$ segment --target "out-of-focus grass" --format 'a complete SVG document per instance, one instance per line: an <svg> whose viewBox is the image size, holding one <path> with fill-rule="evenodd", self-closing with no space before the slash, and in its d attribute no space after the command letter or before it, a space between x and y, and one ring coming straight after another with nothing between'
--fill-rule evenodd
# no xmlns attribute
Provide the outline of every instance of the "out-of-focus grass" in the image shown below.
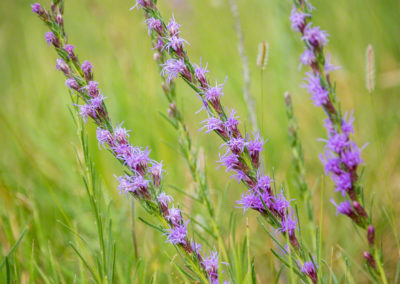
<svg viewBox="0 0 400 284"><path fill-rule="evenodd" d="M88 252L97 251L95 219L91 211L80 176L74 150L79 141L67 107L70 102L60 73L55 71L55 54L45 43L43 33L47 30L30 11L29 1L2 0L0 4L0 84L1 88L0 127L0 254L5 257L26 227L28 231L11 258L13 274L22 282L71 282L75 279L82 280L78 258L69 245L76 237L60 223L69 223L88 241ZM367 200L373 200L373 214L385 256L385 265L389 278L393 279L400 251L393 229L400 230L399 213L400 155L398 149L400 141L400 99L398 94L400 90L400 5L399 1L347 0L327 1L312 1L316 9L314 20L330 33L329 51L335 63L343 67L332 76L337 80L337 92L346 111L354 108L356 139L360 145L369 142L362 154L366 165L363 179ZM328 203L334 195L332 182L323 177L323 170L318 158L324 147L316 138L324 137L323 113L313 106L304 90L299 87L303 75L298 70L298 57L302 48L297 35L289 28L290 1L263 1L250 0L238 2L252 78L252 91L257 103L257 114L264 117L262 133L269 140L266 146L266 168L269 173L274 170L277 183L290 184L291 160L286 128L283 94L287 89L293 94L295 111L300 124L309 182L312 186L319 177L321 181L313 197L317 219L323 218L323 255L338 275L344 275L347 256L353 278L360 281L365 279L356 263L362 263L361 252L366 245L346 218L335 216L335 208ZM158 113L166 111L166 102L161 93L158 76L141 11L128 12L133 1L81 1L65 1L65 20L71 43L75 44L81 59L88 59L94 64L96 77L106 97L114 122L123 121L137 145L150 145L152 158L165 161L168 182L188 191L193 187L183 159L176 152L177 138L174 131ZM221 81L228 75L224 99L227 106L234 106L242 119L247 121L247 115L241 92L243 83L232 18L227 0L193 1L158 1L165 16L173 13L182 26L182 36L192 44L188 48L191 58L208 62L211 75ZM235 202L243 191L242 186L230 181L222 168L215 170L220 140L198 131L205 114L194 114L200 107L199 101L188 87L178 83L179 100L191 132L205 152L207 167L220 224L227 224L231 213L238 215L238 236L243 237L245 222L240 209L235 208ZM107 152L98 150L93 124L87 123L90 150L102 180L105 199L111 201L110 214L113 220L113 234L117 244L117 282L126 282L134 273L134 255L130 227L130 201L117 193L114 175L121 173L121 168ZM165 244L165 238L139 221L136 226L140 257L145 265L138 271L144 284L155 272L159 283L175 280L176 271L170 263L170 256L177 253ZM280 264L275 261L271 270L270 241L258 224L253 213L248 213L251 237L251 250L255 258L257 276L261 283L275 278ZM368 44L374 45L376 57L376 90L369 96L365 87L365 51ZM255 64L258 43L263 40L269 41L270 57L264 77L264 105L260 104L260 73ZM202 211L183 197L173 192L186 211L200 218ZM321 199L324 203L323 217L318 214ZM222 225L228 242L228 226ZM4 281L5 273L2 269L0 282ZM139 209L138 216L147 216ZM296 188L290 188L294 197Z"/></svg>

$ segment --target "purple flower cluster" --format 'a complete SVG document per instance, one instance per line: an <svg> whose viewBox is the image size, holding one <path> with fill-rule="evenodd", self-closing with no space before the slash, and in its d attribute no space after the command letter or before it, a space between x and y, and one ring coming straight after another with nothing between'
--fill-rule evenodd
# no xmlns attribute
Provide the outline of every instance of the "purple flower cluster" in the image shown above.
<svg viewBox="0 0 400 284"><path fill-rule="evenodd" d="M302 64L311 66L312 71L306 73L307 76L303 85L311 95L315 105L323 107L329 117L326 121L325 126L328 132L328 139L324 140L326 143L324 155L321 155L321 159L324 165L326 173L331 176L336 186L336 191L340 191L344 197L347 193L353 201L357 200L355 189L355 184L358 178L357 171L358 166L363 162L361 158L361 151L357 146L350 138L350 134L354 132L352 124L355 119L350 115L348 121L345 116L342 118L336 109L330 96L332 91L327 73L337 68L329 63L329 56L324 60L324 64L318 64L317 59L324 56L322 49L327 43L327 33L318 27L314 27L308 19L312 16L294 7L290 18L293 30L301 33L306 46L304 53L299 57ZM343 214L350 215L342 212L348 212L344 203L342 203L341 210L337 211Z"/></svg>
<svg viewBox="0 0 400 284"><path fill-rule="evenodd" d="M276 196L273 195L270 185L270 178L261 174L260 165L260 154L265 143L264 139L257 133L242 135L238 128L239 122L235 114L235 109L231 110L227 117L220 100L223 95L223 89L225 82L221 84L210 85L206 77L208 71L206 66L201 68L201 63L192 67L188 61L182 45L176 48L171 44L179 34L179 26L173 17L167 26L168 31L167 40L167 51L177 56L172 59L168 59L162 66L163 68L161 73L169 82L180 76L187 80L191 84L197 88L197 92L203 103L202 109L206 110L208 114L208 118L204 120L202 129L207 133L214 132L218 134L224 141L225 152L220 155L219 164L224 165L228 171L233 171L233 178L247 185L250 190L237 202L244 210L251 209L257 210L263 214L273 214L275 218L279 221L278 231L284 233L288 234L292 243L297 248L299 245L294 232L297 228L297 224L290 204L285 198L283 194ZM252 175L254 172L258 172L257 176Z"/></svg>
<svg viewBox="0 0 400 284"><path fill-rule="evenodd" d="M78 94L85 104L79 106L80 114L85 122L90 116L97 125L97 136L99 147L108 148L116 158L120 160L126 168L124 175L117 178L119 182L118 190L122 193L129 193L144 203L156 214L160 214L165 220L168 225L166 229L167 241L174 245L178 245L183 248L190 257L197 256L198 262L206 272L206 276L214 283L218 280L217 265L211 267L209 258L203 259L200 254L201 246L195 243L189 244L187 236L187 227L188 223L183 220L180 209L173 206L169 208L172 197L161 191L161 182L163 174L162 164L149 159L150 150L131 145L128 141L129 131L122 127L122 124L112 127L103 100L103 96L98 88L98 83L93 81L92 64L86 60L81 66L74 50L74 46L67 44L65 34L49 32L45 36L47 42L58 49L64 49L66 56L62 59L57 59L56 69L62 71L67 78L65 85ZM33 12L38 14L46 23L51 22L59 31L62 24L62 10L56 3L52 8L52 13L48 14L39 4L35 4L31 6ZM163 28L160 21L148 21L149 29L161 32ZM136 6L143 8L151 8L155 4L150 0L138 0ZM171 22L168 26L172 36L178 36L178 25ZM48 18L44 18L41 13L45 14ZM175 49L175 45L171 44L171 48Z"/></svg>
<svg viewBox="0 0 400 284"><path fill-rule="evenodd" d="M306 1L302 0L295 3L290 20L292 25L292 29L302 34L302 39L305 44L305 51L300 57L301 64L310 66L312 71L307 73L306 81L303 85L311 95L315 105L320 106L323 108L328 117L325 124L328 134L328 140L322 140L326 143L324 155L320 157L325 169L326 173L330 175L336 186L335 190L341 193L343 197L347 197L347 199L338 205L332 199L332 203L336 206L338 213L348 216L354 223L367 230L367 237L370 247L374 247L374 240L373 235L374 229L366 211L359 201L363 199L360 192L357 188L358 176L357 170L359 166L363 161L361 157L361 150L354 141L352 141L350 135L354 133L353 126L354 119L351 114L347 120L347 114L342 116L335 94L335 89L332 85L329 72L338 69L330 63L330 55L325 56L323 49L327 43L328 34L317 27L313 27L310 21L312 8L308 6ZM365 252L364 256L371 267L375 268L375 260L369 252Z"/></svg>
<svg viewBox="0 0 400 284"><path fill-rule="evenodd" d="M314 283L318 283L318 274L317 276L318 265L314 265L313 261L307 261L309 262L305 262L301 268L301 272L302 272L310 278L313 282Z"/></svg>

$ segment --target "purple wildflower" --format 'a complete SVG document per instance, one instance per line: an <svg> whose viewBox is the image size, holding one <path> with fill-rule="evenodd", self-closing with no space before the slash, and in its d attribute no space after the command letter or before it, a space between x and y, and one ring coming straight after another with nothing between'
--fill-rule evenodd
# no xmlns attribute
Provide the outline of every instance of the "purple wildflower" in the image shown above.
<svg viewBox="0 0 400 284"><path fill-rule="evenodd" d="M250 155L252 159L253 165L255 165L257 168L259 164L259 155L262 150L263 150L263 146L265 143L259 133L258 131L257 133L253 134L254 139L252 141L248 136L247 141L248 139L247 148L249 151Z"/></svg>
<svg viewBox="0 0 400 284"><path fill-rule="evenodd" d="M73 51L75 47L73 45L67 44L64 47L65 51L67 51L68 55L68 57L72 59L73 58L75 57L74 51Z"/></svg>
<svg viewBox="0 0 400 284"><path fill-rule="evenodd" d="M354 133L353 125L354 119L354 117L352 111L347 119L347 117L348 113L346 112L342 121L342 125L341 127L342 131L345 135L349 135L350 133Z"/></svg>
<svg viewBox="0 0 400 284"><path fill-rule="evenodd" d="M130 132L124 128L122 128L122 122L119 126L118 124L117 126L114 130L114 136L116 141L121 144L128 144L127 138L129 137L129 136L128 132Z"/></svg>
<svg viewBox="0 0 400 284"><path fill-rule="evenodd" d="M87 89L90 96L93 97L97 97L99 93L98 86L98 82L94 81L89 81L88 86L87 84Z"/></svg>
<svg viewBox="0 0 400 284"><path fill-rule="evenodd" d="M257 177L257 181L256 188L254 188L260 192L264 192L271 193L271 180L269 176L264 176L259 172L258 171Z"/></svg>
<svg viewBox="0 0 400 284"><path fill-rule="evenodd" d="M220 160L217 162L226 167L226 171L238 169L240 168L241 163L238 158L238 155L234 154L226 153L223 155L219 154L219 156Z"/></svg>
<svg viewBox="0 0 400 284"><path fill-rule="evenodd" d="M313 51L309 49L305 49L303 53L301 54L300 59L301 64L306 65L311 65L315 63L316 61L316 59Z"/></svg>
<svg viewBox="0 0 400 284"><path fill-rule="evenodd" d="M131 181L131 177L127 175L123 176L121 176L117 178L119 182L118 188L116 188L120 191L120 195L122 193L126 193L132 191L133 191L133 186Z"/></svg>
<svg viewBox="0 0 400 284"><path fill-rule="evenodd" d="M158 187L160 186L161 178L162 180L162 175L164 171L162 167L162 162L159 163L155 162L152 166L150 170L152 174L153 178L153 182L156 187Z"/></svg>
<svg viewBox="0 0 400 284"><path fill-rule="evenodd" d="M250 179L249 178L246 173L241 170L237 170L239 169L235 170L235 174L231 177L234 179L238 181L238 183L242 182L243 181L249 184Z"/></svg>
<svg viewBox="0 0 400 284"><path fill-rule="evenodd" d="M232 153L237 155L243 152L244 151L245 143L244 139L240 137L238 138L232 138L226 143L229 147Z"/></svg>
<svg viewBox="0 0 400 284"><path fill-rule="evenodd" d="M200 61L200 65L195 65L195 75L197 79L204 88L207 84L206 75L209 71L207 69L208 64L203 68L201 67L201 63Z"/></svg>
<svg viewBox="0 0 400 284"><path fill-rule="evenodd" d="M250 190L246 194L242 194L241 199L237 201L237 204L241 206L238 207L243 209L245 213L248 209L251 209L256 210L261 212L265 211L265 207L264 204L270 209L272 206L272 202L271 204L272 199L270 195L268 193L264 193L258 194Z"/></svg>
<svg viewBox="0 0 400 284"><path fill-rule="evenodd" d="M236 111L233 109L232 109L227 120L226 120L224 124L229 135L239 136L238 125L239 123L237 119L239 117L235 117Z"/></svg>
<svg viewBox="0 0 400 284"><path fill-rule="evenodd" d="M53 32L46 32L45 35L45 39L49 47L51 44L56 45L58 41L56 37Z"/></svg>
<svg viewBox="0 0 400 284"><path fill-rule="evenodd" d="M367 260L368 265L375 269L376 267L376 263L373 257L370 253L366 252L364 252L364 254L363 254L365 259Z"/></svg>
<svg viewBox="0 0 400 284"><path fill-rule="evenodd" d="M146 8L151 6L152 4L152 2L147 0L137 0L135 5L129 9L131 10L135 8Z"/></svg>
<svg viewBox="0 0 400 284"><path fill-rule="evenodd" d="M368 215L364 208L359 202L355 201L352 202L353 207L355 210L358 216L362 217L363 218L367 218L368 216Z"/></svg>
<svg viewBox="0 0 400 284"><path fill-rule="evenodd" d="M94 110L98 112L102 110L104 97L101 95L98 96L91 99L90 100L90 104Z"/></svg>
<svg viewBox="0 0 400 284"><path fill-rule="evenodd" d="M163 32L163 26L160 20L154 18L145 19L148 26L148 31L149 35L151 34L152 30L156 31L159 35L160 34Z"/></svg>
<svg viewBox="0 0 400 284"><path fill-rule="evenodd" d="M336 185L336 187L335 191L340 191L344 197L346 193L346 192L352 188L351 174L350 176L350 174L346 172L343 172L339 175L333 175L332 178L334 181Z"/></svg>
<svg viewBox="0 0 400 284"><path fill-rule="evenodd" d="M135 155L135 154L138 150L131 145L129 144L121 144L117 143L115 146L111 147L111 151L112 149L116 157L117 158L124 161L128 159L131 156ZM126 165L126 162L125 163Z"/></svg>
<svg viewBox="0 0 400 284"><path fill-rule="evenodd" d="M161 206L163 206L167 208L168 208L168 204L173 200L173 198L165 193L166 192L162 192L158 195L157 199Z"/></svg>
<svg viewBox="0 0 400 284"><path fill-rule="evenodd" d="M184 73L186 69L186 66L183 60L184 59L175 60L177 59L168 59L165 64L161 65L163 66L162 72L161 72L163 76L167 77L167 82L169 83L173 80L179 76L177 75Z"/></svg>
<svg viewBox="0 0 400 284"><path fill-rule="evenodd" d="M167 235L167 242L171 242L170 243L175 245L178 244L186 245L187 239L187 222L186 224L174 227L169 229Z"/></svg>
<svg viewBox="0 0 400 284"><path fill-rule="evenodd" d="M367 229L367 238L370 246L373 246L374 245L375 237L375 231L373 226L371 225L369 225Z"/></svg>
<svg viewBox="0 0 400 284"><path fill-rule="evenodd" d="M96 136L99 144L99 148L101 146L105 147L106 142L109 146L112 146L114 144L114 140L111 133L107 130L100 127L98 127L96 131Z"/></svg>
<svg viewBox="0 0 400 284"><path fill-rule="evenodd" d="M85 79L89 81L90 79L91 81L92 75L92 68L93 68L92 64L88 61L84 61L84 62L81 66L82 69L84 73L85 77Z"/></svg>
<svg viewBox="0 0 400 284"><path fill-rule="evenodd" d="M282 219L282 224L281 228L278 229L279 232L284 233L288 233L289 237L294 236L294 231L299 228L297 228L297 223L294 217L293 218L293 214L285 214Z"/></svg>
<svg viewBox="0 0 400 284"><path fill-rule="evenodd" d="M202 248L201 244L198 243L194 241L193 240L192 238L191 242L191 246L192 250L198 254L200 254L202 252Z"/></svg>
<svg viewBox="0 0 400 284"><path fill-rule="evenodd" d="M283 191L278 195L274 197L273 198L273 207L276 212L281 216L285 216L287 214L287 210L292 207L290 207L290 203L285 197L283 194Z"/></svg>
<svg viewBox="0 0 400 284"><path fill-rule="evenodd" d="M225 133L225 129L224 124L220 119L213 117L209 117L208 119L201 122L205 124L201 129L207 128L206 133L209 133L213 131L217 131L219 133Z"/></svg>
<svg viewBox="0 0 400 284"><path fill-rule="evenodd" d="M306 18L311 16L308 14L306 14L302 12L296 11L298 10L294 7L293 7L290 18L291 23L291 27L294 31L301 32L304 30L306 22Z"/></svg>
<svg viewBox="0 0 400 284"><path fill-rule="evenodd" d="M336 153L340 153L346 149L349 145L350 143L348 139L348 136L342 133L336 133L335 135L331 135L328 141L326 146L331 150Z"/></svg>
<svg viewBox="0 0 400 284"><path fill-rule="evenodd" d="M132 183L132 189L131 191L135 193L136 192L147 193L148 183L149 185L149 180L145 180L141 175L138 175L134 177Z"/></svg>
<svg viewBox="0 0 400 284"><path fill-rule="evenodd" d="M85 123L87 123L88 117L91 116L89 117L95 118L96 116L96 112L90 104L79 105L80 111L80 115Z"/></svg>
<svg viewBox="0 0 400 284"><path fill-rule="evenodd" d="M149 153L148 149L142 150L138 148L134 148L133 152L128 153L125 158L125 162L132 170L137 172L141 174L144 174L148 164L150 160L149 157Z"/></svg>
<svg viewBox="0 0 400 284"><path fill-rule="evenodd" d="M71 89L78 91L80 87L76 80L73 78L68 78L65 83L67 87L69 87Z"/></svg>
<svg viewBox="0 0 400 284"><path fill-rule="evenodd" d="M337 210L336 216L337 215L340 213L340 214L345 215L350 217L355 216L355 214L350 202L351 201L345 200L345 201L340 203L339 205L335 203L335 202L332 198L331 200L332 204L334 204Z"/></svg>
<svg viewBox="0 0 400 284"><path fill-rule="evenodd" d="M185 42L186 43L188 44L188 42L182 38L175 35L174 35L169 38L168 37L168 41L164 47L166 49L167 49L169 53L171 48L176 52L179 53L183 50Z"/></svg>
<svg viewBox="0 0 400 284"><path fill-rule="evenodd" d="M334 156L331 152L326 152L327 157L326 160L324 159L323 155L320 155L320 158L323 164L324 164L325 172L328 173L333 173L337 175L339 175L341 172L342 171L341 166L341 162L339 158Z"/></svg>
<svg viewBox="0 0 400 284"><path fill-rule="evenodd" d="M71 75L70 74L70 70L68 65L63 59L59 58L56 61L56 69L61 71L67 76Z"/></svg>
<svg viewBox="0 0 400 284"><path fill-rule="evenodd" d="M178 24L175 20L174 15L170 20L167 26L168 31L169 31L171 36L177 35L179 33L179 29L181 25Z"/></svg>
<svg viewBox="0 0 400 284"><path fill-rule="evenodd" d="M323 31L318 27L311 27L311 23L305 27L304 32L304 36L301 38L311 45L311 47L316 48L320 48L326 45L328 41L327 36L328 38L328 34L324 31Z"/></svg>
<svg viewBox="0 0 400 284"><path fill-rule="evenodd" d="M35 3L31 5L32 11L33 12L39 15L41 15L44 11L40 4L39 3Z"/></svg>
<svg viewBox="0 0 400 284"><path fill-rule="evenodd" d="M181 223L182 218L181 217L181 213L180 209L178 209L174 207L173 207L169 209L168 210L168 216L167 214L166 219L170 222L175 226L179 226Z"/></svg>
<svg viewBox="0 0 400 284"><path fill-rule="evenodd" d="M251 191L248 191L247 194L242 194L241 199L237 201L236 201L239 206L240 204L239 208L243 208L243 213L245 213L248 209L252 209L257 210L261 212L264 210L264 207L260 198L258 195Z"/></svg>
<svg viewBox="0 0 400 284"><path fill-rule="evenodd" d="M306 261L301 269L302 272L312 279L313 283L317 283L318 282L318 278L317 271L318 267L319 266L315 267L313 262L312 261L308 261L307 263Z"/></svg>
<svg viewBox="0 0 400 284"><path fill-rule="evenodd" d="M204 260L203 258L202 264L206 272L208 273L210 282L213 283L214 283L215 280L218 280L218 273L219 261L219 257L218 253L214 251L209 253L209 256L205 255Z"/></svg>
<svg viewBox="0 0 400 284"><path fill-rule="evenodd" d="M126 175L124 176L118 177L119 183L118 189L119 189L121 194L122 192L126 193L131 192L135 194L145 193L146 195L149 181L144 179L141 175L135 176L130 176Z"/></svg>
<svg viewBox="0 0 400 284"><path fill-rule="evenodd" d="M311 94L311 98L316 106L320 106L324 105L328 102L329 98L329 91L325 89L325 88L321 86L321 81L318 74L314 74L313 72L308 72L306 73L307 77L304 79L308 82L307 83L303 83L301 86L306 88L309 93Z"/></svg>
<svg viewBox="0 0 400 284"><path fill-rule="evenodd" d="M225 83L218 85L216 81L216 83L215 86L208 86L208 88L205 93L205 98L209 101L211 102L215 109L219 112L220 110L220 98L223 94L222 90Z"/></svg>
<svg viewBox="0 0 400 284"><path fill-rule="evenodd" d="M342 155L341 156L341 161L347 168L351 170L355 169L358 165L362 163L363 161L361 158L361 151L360 151L355 143L352 143L352 149L349 151L344 151Z"/></svg>

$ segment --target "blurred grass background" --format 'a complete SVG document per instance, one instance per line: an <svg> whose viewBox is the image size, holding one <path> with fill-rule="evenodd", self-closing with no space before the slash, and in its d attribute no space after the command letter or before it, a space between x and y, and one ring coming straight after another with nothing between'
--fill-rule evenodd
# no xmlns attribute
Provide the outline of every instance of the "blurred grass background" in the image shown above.
<svg viewBox="0 0 400 284"><path fill-rule="evenodd" d="M30 2L23 0L2 0L0 4L0 134L0 253L3 260L26 227L28 231L13 256L16 282L27 283L30 279L38 283L83 281L76 255L68 244L76 237L61 224L70 221L79 233L88 240L88 252L97 250L96 229L81 179L74 149L80 144L68 108L70 102L61 73L55 71L55 52L47 46L43 35L46 29L31 11ZM398 241L400 189L400 111L400 2L396 0L347 0L328 1L316 0L311 3L316 7L314 22L330 33L329 49L333 63L343 67L332 75L337 82L337 92L344 110L354 110L356 139L359 145L370 143L363 152L365 167L363 180L368 204L373 200L373 216L385 255L385 265L389 278L393 281L400 252ZM365 276L358 265L363 263L361 255L366 244L346 218L336 217L335 207L328 202L335 195L331 181L323 177L323 169L318 158L324 147L317 139L326 135L323 126L324 113L313 106L304 89L299 87L304 71L298 72L298 57L303 49L298 35L291 31L288 18L292 1L237 0L245 42L246 53L249 58L252 83L252 94L257 103L257 113L264 137L269 139L265 147L267 172L274 170L277 183L291 184L291 159L283 97L285 90L292 93L305 153L308 181L311 186L319 179L313 198L317 219L323 218L323 256L338 275L365 281ZM89 60L94 64L95 77L107 98L108 107L114 122L124 121L124 126L132 130L131 137L135 144L152 147L151 158L164 161L167 172L167 183L188 191L192 190L191 178L182 157L176 153L177 135L159 113L166 111L167 105L160 87L160 79L153 57L141 10L128 11L134 1L110 1L76 0L65 3L65 23L70 43L74 44L81 60ZM172 0L158 2L166 19L173 13L182 27L182 36L190 42L189 55L196 61L209 62L210 77L222 82L228 74L224 99L225 105L236 108L242 120L248 121L247 109L242 98L243 81L232 14L227 0ZM234 205L244 188L229 179L222 168L216 169L220 141L216 135L206 135L198 130L205 113L193 115L200 107L200 102L186 85L181 83L177 85L180 104L196 142L204 150L213 200L228 244L228 222L231 212L238 217L238 236L242 236L246 220ZM115 175L121 173L121 167L107 152L98 150L93 123L87 123L90 149L103 184L103 191L107 201L112 201L109 211L113 222L113 235L117 243L117 282L133 281L135 259L131 237L130 202L125 196L117 194ZM177 253L165 243L165 237L141 222L137 222L138 254L145 264L139 272L143 284L157 272L157 283L176 282L176 272L170 264L170 256ZM257 222L255 212L245 214L250 219L251 249L255 259L258 280L262 283L275 279L279 266L269 251L272 244ZM369 95L365 86L365 52L368 44L373 44L376 56L376 90ZM256 62L258 43L264 40L269 42L269 61L262 80ZM185 210L200 220L203 210L168 187ZM264 87L264 104L261 106L261 83ZM138 207L137 215L147 218L146 213ZM5 269L0 272L0 282L5 281ZM289 187L291 196L296 196L296 188ZM321 200L324 204L322 216L320 212Z"/></svg>

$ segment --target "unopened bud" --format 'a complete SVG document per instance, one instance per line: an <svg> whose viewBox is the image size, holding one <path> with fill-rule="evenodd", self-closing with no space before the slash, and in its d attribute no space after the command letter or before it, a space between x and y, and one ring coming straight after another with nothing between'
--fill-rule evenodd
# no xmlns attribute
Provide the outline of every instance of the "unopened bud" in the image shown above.
<svg viewBox="0 0 400 284"><path fill-rule="evenodd" d="M369 225L367 231L367 238L370 246L373 246L374 245L375 235L374 227L371 225Z"/></svg>
<svg viewBox="0 0 400 284"><path fill-rule="evenodd" d="M353 201L353 206L356 211L356 212L360 217L367 218L368 216L367 212L365 210L359 202L355 201Z"/></svg>
<svg viewBox="0 0 400 284"><path fill-rule="evenodd" d="M366 260L369 266L375 269L376 267L376 263L372 255L368 252L364 252L364 257Z"/></svg>
<svg viewBox="0 0 400 284"><path fill-rule="evenodd" d="M292 101L291 96L289 92L286 92L284 95L285 103L287 107L288 105L288 107L292 105Z"/></svg>
<svg viewBox="0 0 400 284"><path fill-rule="evenodd" d="M62 59L60 58L56 60L56 69L61 71L67 76L71 75L70 74L70 70L68 64Z"/></svg>
<svg viewBox="0 0 400 284"><path fill-rule="evenodd" d="M61 26L63 25L63 18L61 14L58 14L56 18L56 23Z"/></svg>
<svg viewBox="0 0 400 284"><path fill-rule="evenodd" d="M155 52L153 56L154 61L158 62L161 58L161 57L160 53L156 52Z"/></svg>
<svg viewBox="0 0 400 284"><path fill-rule="evenodd" d="M177 108L175 104L173 103L172 102L169 106L168 110L168 114L170 118L175 118L177 113Z"/></svg>

